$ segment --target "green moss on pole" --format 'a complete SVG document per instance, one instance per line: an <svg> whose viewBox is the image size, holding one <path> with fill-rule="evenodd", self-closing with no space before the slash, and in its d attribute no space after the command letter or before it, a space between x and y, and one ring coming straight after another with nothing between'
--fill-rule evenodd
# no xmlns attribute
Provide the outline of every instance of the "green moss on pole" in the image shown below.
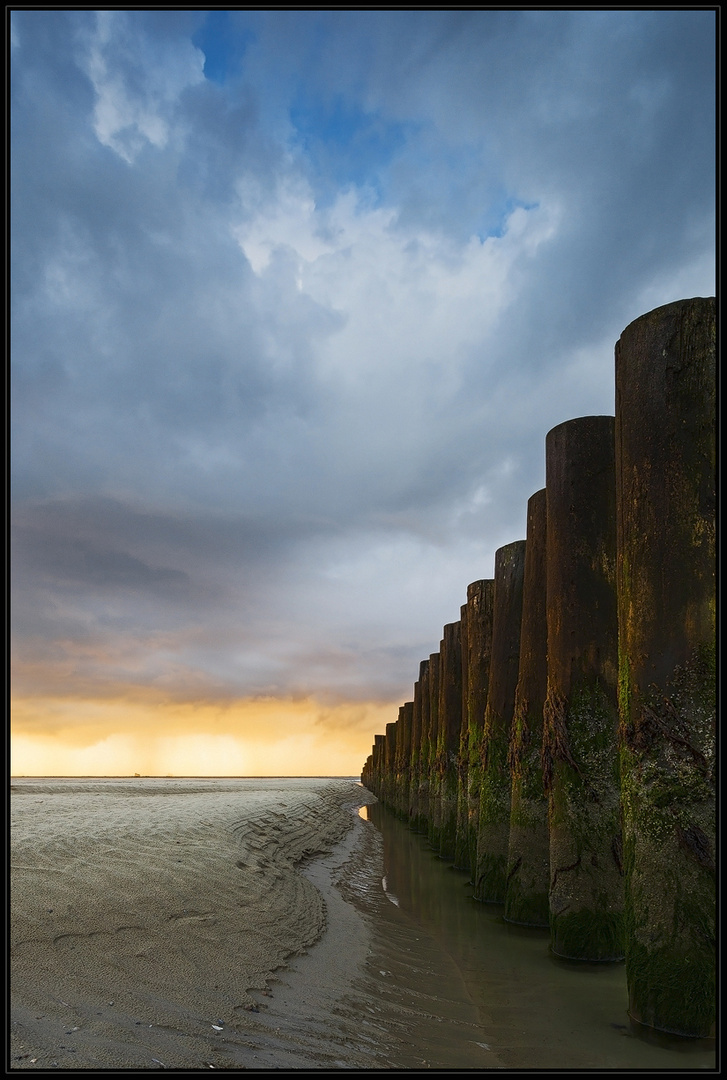
<svg viewBox="0 0 727 1080"><path fill-rule="evenodd" d="M377 798L381 799L382 787L382 780L384 771L385 755L385 735L377 734L374 737L372 760L371 782L369 788Z"/></svg>
<svg viewBox="0 0 727 1080"><path fill-rule="evenodd" d="M391 722L386 725L385 734L385 748L384 775L382 785L382 800L386 806L393 810L395 809L395 766L396 744L396 722Z"/></svg>
<svg viewBox="0 0 727 1080"><path fill-rule="evenodd" d="M524 564L526 541L520 540L498 549L495 555L492 640L487 702L482 733L482 769L480 789L477 850L474 879L474 897L482 901L501 903L505 901L509 841L511 784L508 766L508 751L519 665Z"/></svg>
<svg viewBox="0 0 727 1080"><path fill-rule="evenodd" d="M439 797L440 784L438 778L437 755L437 748L439 724L439 697L440 653L430 654L429 677L429 762L428 766L429 788L429 800L428 840L432 847L438 852L440 840L441 804Z"/></svg>
<svg viewBox="0 0 727 1080"><path fill-rule="evenodd" d="M548 432L546 441L548 686L544 717L543 755L544 779L549 796L551 948L556 955L573 959L596 961L618 960L624 957L624 893L619 795L617 670L616 549L614 417L596 416L569 420Z"/></svg>
<svg viewBox="0 0 727 1080"><path fill-rule="evenodd" d="M627 924L626 968L630 1014L636 1021L659 1030L694 1037L713 1036L716 1022L715 865L715 794L716 680L715 657L716 607L715 569L716 367L714 298L697 298L675 302L643 315L625 329L616 347L616 423L621 761Z"/></svg>
<svg viewBox="0 0 727 1080"><path fill-rule="evenodd" d="M544 789L541 762L543 726L543 711L547 690L546 540L547 516L546 489L541 489L528 500L519 670L508 759L512 785L507 880L504 917L508 922L545 927L549 926L549 905L548 900L550 859L547 797Z"/></svg>
<svg viewBox="0 0 727 1080"><path fill-rule="evenodd" d="M466 692L464 696L460 754L466 756L466 820L467 866L474 876L476 868L480 789L482 770L482 738L489 679L492 639L494 579L472 582L467 589L467 627L466 650L463 644L463 661L467 666Z"/></svg>
<svg viewBox="0 0 727 1080"><path fill-rule="evenodd" d="M420 794L421 762L422 754L422 719L423 715L422 684L423 677L428 665L428 661L421 661L419 671L419 677L414 686L411 738L410 777L409 812L409 822L412 829L418 832L422 830L422 816Z"/></svg>
<svg viewBox="0 0 727 1080"><path fill-rule="evenodd" d="M413 702L409 701L400 706L397 723L395 770L395 809L398 816L408 821L409 813L410 768L411 750L411 736L413 709Z"/></svg>
<svg viewBox="0 0 727 1080"><path fill-rule="evenodd" d="M448 860L454 859L457 816L458 760L462 708L461 621L444 625L440 651L439 696L439 714L437 748L435 771L438 779L438 799L440 806L439 837L439 855Z"/></svg>
<svg viewBox="0 0 727 1080"><path fill-rule="evenodd" d="M420 757L418 779L418 802L419 814L417 831L428 834L430 816L430 774L431 740L430 719L431 715L430 698L430 659L420 663L421 725Z"/></svg>
<svg viewBox="0 0 727 1080"><path fill-rule="evenodd" d="M459 869L470 870L470 861L468 841L468 773L469 769L467 727L466 719L469 675L468 660L468 607L466 603L460 608L461 644L461 686L462 700L459 744L457 754L457 789L456 826L454 850L454 866Z"/></svg>

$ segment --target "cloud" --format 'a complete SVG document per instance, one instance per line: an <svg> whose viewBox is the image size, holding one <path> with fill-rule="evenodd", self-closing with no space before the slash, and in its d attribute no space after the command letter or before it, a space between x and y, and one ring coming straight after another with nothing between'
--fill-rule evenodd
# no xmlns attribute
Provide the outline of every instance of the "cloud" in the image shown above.
<svg viewBox="0 0 727 1080"><path fill-rule="evenodd" d="M84 43L80 64L92 82L95 94L93 126L99 142L115 151L127 164L132 164L147 142L158 149L166 148L172 128L177 100L186 87L204 82L203 55L184 34L148 34L148 22L127 18L124 12L103 10L95 12L95 27L83 35Z"/></svg>
<svg viewBox="0 0 727 1080"><path fill-rule="evenodd" d="M153 691L171 700L231 702L265 694L309 698L329 707L406 697L420 661L438 648L442 625L457 618L469 582L493 574L495 548L524 536L527 498L544 484L544 435L572 416L613 412L613 346L628 322L661 302L714 292L714 13L704 11L140 12L11 12L12 346L13 642L18 693L101 700Z"/></svg>

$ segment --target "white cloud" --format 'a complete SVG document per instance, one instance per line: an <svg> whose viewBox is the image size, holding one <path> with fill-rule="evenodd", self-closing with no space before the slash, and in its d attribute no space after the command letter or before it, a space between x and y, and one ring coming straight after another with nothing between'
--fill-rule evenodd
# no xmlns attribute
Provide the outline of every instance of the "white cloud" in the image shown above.
<svg viewBox="0 0 727 1080"><path fill-rule="evenodd" d="M99 141L112 149L131 165L147 142L160 150L168 144L175 104L184 88L203 82L204 54L190 43L177 39L169 42L160 37L152 39L138 31L137 23L124 11L102 10L96 12L96 28L86 41L83 62L96 94L94 113L94 130Z"/></svg>
<svg viewBox="0 0 727 1080"><path fill-rule="evenodd" d="M316 347L315 372L322 383L335 389L337 410L328 422L352 433L361 425L369 425L374 414L394 424L397 414L411 431L437 394L444 402L460 389L460 365L489 339L504 308L517 303L518 291L540 249L557 233L560 211L555 207L517 208L508 216L502 236L458 242L441 232L399 225L393 208L372 208L353 186L340 195L331 208L318 211L311 192L299 178L285 183L278 202L248 223L234 227L234 233L258 276L268 270L273 250L284 247L293 261L295 288L322 307L343 316L340 328L322 338ZM276 303L284 311L288 299L279 281ZM370 444L383 436L381 425L365 437Z"/></svg>
<svg viewBox="0 0 727 1080"><path fill-rule="evenodd" d="M321 233L313 195L303 178L291 172L282 177L274 200L268 199L261 210L242 224L233 225L231 230L256 274L260 275L268 266L273 252L279 247L291 249L300 261L311 262L332 250L332 245ZM258 204L261 199L261 184L252 177L243 177L235 185L243 207Z"/></svg>

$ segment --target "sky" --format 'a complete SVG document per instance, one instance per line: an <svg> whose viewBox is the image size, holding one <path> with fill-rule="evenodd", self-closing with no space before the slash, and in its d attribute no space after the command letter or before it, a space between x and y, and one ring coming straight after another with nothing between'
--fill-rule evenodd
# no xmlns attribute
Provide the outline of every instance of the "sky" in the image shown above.
<svg viewBox="0 0 727 1080"><path fill-rule="evenodd" d="M565 419L614 412L614 345L629 322L663 303L715 293L716 11L703 10L14 10L10 20L10 505L12 772L24 775L358 775L375 738L412 696L420 661L438 650L444 624L458 620L469 582L493 577L495 550L525 536L527 499L544 485L546 433Z"/></svg>

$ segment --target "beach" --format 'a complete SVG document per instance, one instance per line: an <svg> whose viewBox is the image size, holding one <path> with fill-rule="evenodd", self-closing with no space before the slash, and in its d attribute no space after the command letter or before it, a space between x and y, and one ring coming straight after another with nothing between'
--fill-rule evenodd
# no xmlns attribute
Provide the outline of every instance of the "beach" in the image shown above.
<svg viewBox="0 0 727 1080"><path fill-rule="evenodd" d="M628 1024L623 966L561 965L548 956L547 932L506 926L499 907L474 902L466 876L429 851L426 840L390 814L353 778L140 778L12 779L11 794L11 1008L10 1069L334 1069L714 1069L714 1047L695 1041L644 1041Z"/></svg>
<svg viewBox="0 0 727 1080"><path fill-rule="evenodd" d="M345 1068L436 1067L470 1060L480 1034L476 1011L454 965L443 973L435 944L430 969L411 970L411 927L395 925L380 940L373 923L398 915L381 890L381 839L357 811L375 798L352 779L17 779L11 783L11 1068L120 1069L167 1068ZM418 984L402 993L402 984Z"/></svg>

